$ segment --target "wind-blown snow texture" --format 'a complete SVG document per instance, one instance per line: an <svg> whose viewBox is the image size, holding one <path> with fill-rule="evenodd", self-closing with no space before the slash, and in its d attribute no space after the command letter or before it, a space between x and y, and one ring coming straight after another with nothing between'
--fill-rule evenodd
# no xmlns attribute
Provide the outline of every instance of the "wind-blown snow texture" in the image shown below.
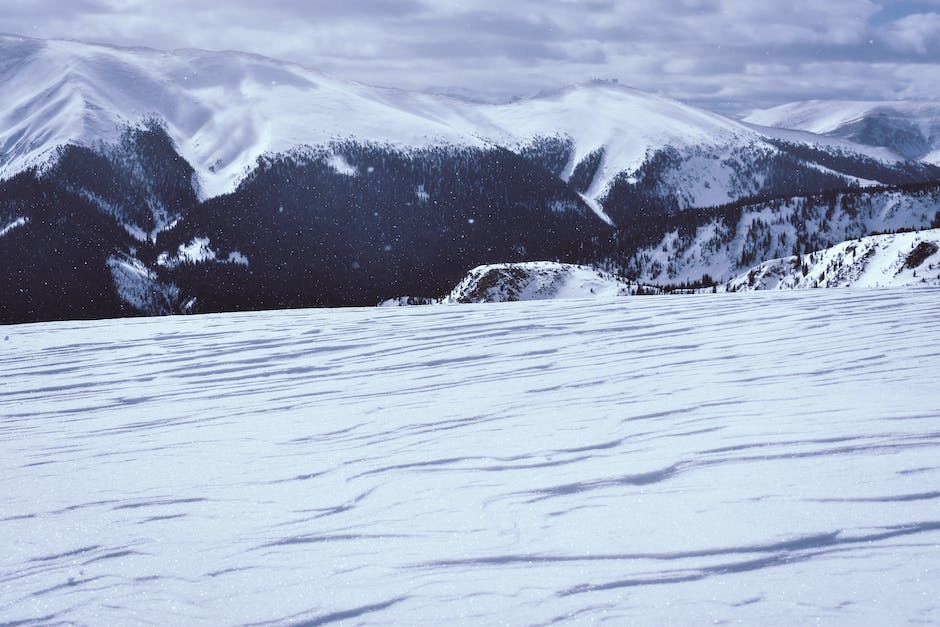
<svg viewBox="0 0 940 627"><path fill-rule="evenodd" d="M798 292L334 311L320 310L10 326L0 344L0 482L0 621L34 623L281 624L548 624L552 623L685 624L740 620L749 624L894 624L940 621L940 435L937 385L940 290Z"/></svg>

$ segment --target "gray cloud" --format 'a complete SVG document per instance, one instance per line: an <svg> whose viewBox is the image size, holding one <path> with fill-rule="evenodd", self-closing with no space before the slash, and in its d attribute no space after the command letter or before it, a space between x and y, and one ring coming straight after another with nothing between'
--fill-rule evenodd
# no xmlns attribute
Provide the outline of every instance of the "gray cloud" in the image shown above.
<svg viewBox="0 0 940 627"><path fill-rule="evenodd" d="M0 18L0 31L40 37L63 37L117 44L172 48L238 49L281 58L361 81L413 89L462 89L498 98L528 94L595 77L616 78L626 84L728 112L804 98L940 98L940 0L766 0L662 0L656 4L604 0L304 0L230 0L225 4L167 0L158 4L145 0L7 0Z"/></svg>

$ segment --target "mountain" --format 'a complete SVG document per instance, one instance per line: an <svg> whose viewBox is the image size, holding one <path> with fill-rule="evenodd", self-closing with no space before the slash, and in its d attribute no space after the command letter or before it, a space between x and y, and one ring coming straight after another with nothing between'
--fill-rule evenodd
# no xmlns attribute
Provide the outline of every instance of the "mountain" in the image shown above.
<svg viewBox="0 0 940 627"><path fill-rule="evenodd" d="M727 291L782 290L833 287L885 287L940 286L940 228L922 231L877 235L844 242L830 248L806 254L766 261L721 287Z"/></svg>
<svg viewBox="0 0 940 627"><path fill-rule="evenodd" d="M254 55L186 50L168 52L138 48L121 48L68 41L42 40L0 35L3 63L0 76L5 98L0 117L0 179L44 160L60 146L71 142L89 146L118 141L123 128L149 118L159 119L182 157L195 168L202 197L213 197L233 190L264 153L283 153L305 145L322 145L352 135L401 146L446 142L479 146L484 143L462 128L447 123L450 111L443 100L428 96L383 90L334 79L316 71Z"/></svg>
<svg viewBox="0 0 940 627"><path fill-rule="evenodd" d="M341 80L295 65L244 53L186 50L169 52L0 36L0 229L0 295L0 322L122 315L373 304L403 294L438 297L478 265L535 261L605 264L616 274L632 270L628 262L644 243L660 239L674 221L695 221L703 208L781 196L795 197L861 186L894 186L940 179L940 168L904 159L886 149L865 147L838 139L759 128L615 84L594 82L510 104L493 104L378 88Z"/></svg>
<svg viewBox="0 0 940 627"><path fill-rule="evenodd" d="M940 102L880 101L841 101L813 100L784 104L770 109L754 111L745 118L746 122L766 126L801 130L849 140L856 143L889 149L907 158L940 165Z"/></svg>

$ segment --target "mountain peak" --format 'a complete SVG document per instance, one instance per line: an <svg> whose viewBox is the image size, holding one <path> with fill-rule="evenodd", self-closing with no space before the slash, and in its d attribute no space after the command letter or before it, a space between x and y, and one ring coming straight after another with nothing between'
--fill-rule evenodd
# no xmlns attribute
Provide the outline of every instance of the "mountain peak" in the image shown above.
<svg viewBox="0 0 940 627"><path fill-rule="evenodd" d="M865 145L887 148L907 158L940 165L940 102L922 101L874 101L810 100L784 104L770 109L753 111L744 121L764 126L799 130L848 140Z"/></svg>

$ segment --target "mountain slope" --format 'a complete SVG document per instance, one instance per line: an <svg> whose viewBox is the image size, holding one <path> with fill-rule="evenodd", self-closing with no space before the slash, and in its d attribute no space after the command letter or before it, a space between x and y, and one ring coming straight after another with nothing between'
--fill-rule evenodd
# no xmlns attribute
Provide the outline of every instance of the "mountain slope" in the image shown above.
<svg viewBox="0 0 940 627"><path fill-rule="evenodd" d="M940 165L940 102L922 102L836 101L814 100L784 104L770 109L752 112L744 121L759 125L801 130L846 139L861 144L884 147L908 158Z"/></svg>
<svg viewBox="0 0 940 627"><path fill-rule="evenodd" d="M802 255L767 261L753 268L748 272L733 279L722 287L727 291L779 290L836 287L883 287L940 286L940 228L931 230L871 236L841 243L830 248Z"/></svg>
<svg viewBox="0 0 940 627"><path fill-rule="evenodd" d="M803 197L788 197L752 202L745 202L687 212L668 218L654 228L617 231L606 247L624 253L614 253L608 261L608 268L618 268L642 283L657 285L724 282L762 261L818 250L877 232L927 228L940 225L940 184L866 190L847 190Z"/></svg>
<svg viewBox="0 0 940 627"><path fill-rule="evenodd" d="M171 53L147 49L130 49L73 42L0 36L0 80L5 96L0 116L0 178L45 159L55 147L72 141L93 146L99 141L113 142L120 136L121 126L154 116L164 123L180 154L198 171L203 197L211 197L234 189L263 153L283 153L303 145L322 144L353 134L375 141L408 146L450 141L465 145L482 144L467 129L449 124L450 110L440 98L377 89L339 80L305 68L249 54L179 50Z"/></svg>

